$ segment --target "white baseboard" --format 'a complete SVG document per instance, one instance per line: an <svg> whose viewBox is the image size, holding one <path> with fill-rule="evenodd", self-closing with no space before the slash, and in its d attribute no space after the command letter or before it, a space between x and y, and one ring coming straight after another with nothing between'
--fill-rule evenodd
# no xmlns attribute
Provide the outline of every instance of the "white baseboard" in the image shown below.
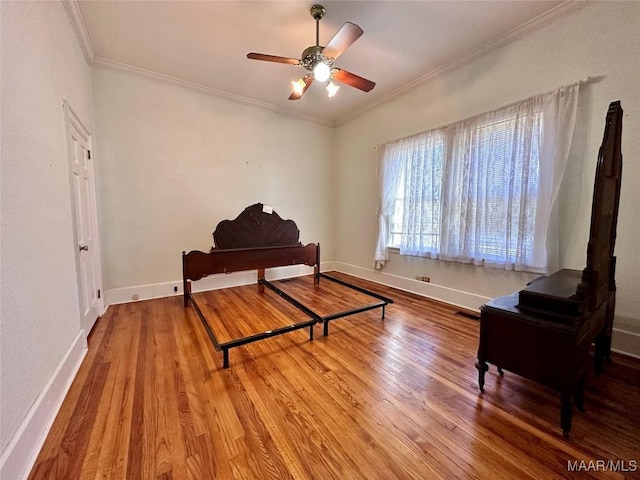
<svg viewBox="0 0 640 480"><path fill-rule="evenodd" d="M616 352L631 356L635 358L640 358L640 334L638 333L620 329L614 327L612 334L612 350ZM614 326L615 324L615 318L614 320Z"/></svg>
<svg viewBox="0 0 640 480"><path fill-rule="evenodd" d="M0 458L0 479L17 480L26 479L29 474L66 395L88 350L84 331L80 330L64 357L58 365L50 380L37 399Z"/></svg>
<svg viewBox="0 0 640 480"><path fill-rule="evenodd" d="M432 283L427 283L409 278L382 272L371 268L369 269L341 262L333 262L337 271L348 274L367 280L378 283L429 298L447 303L468 310L479 312L479 307L491 299L490 298Z"/></svg>
<svg viewBox="0 0 640 480"><path fill-rule="evenodd" d="M182 279L177 281L113 289L105 290L106 305L110 305L179 295L183 295L183 288ZM255 283L257 279L257 272L253 271L236 272L227 274L214 274L192 283L192 292L213 290L251 284ZM265 276L269 281L306 275L313 273L313 268L303 265L288 266L266 269ZM321 270L334 270L334 262L321 262Z"/></svg>

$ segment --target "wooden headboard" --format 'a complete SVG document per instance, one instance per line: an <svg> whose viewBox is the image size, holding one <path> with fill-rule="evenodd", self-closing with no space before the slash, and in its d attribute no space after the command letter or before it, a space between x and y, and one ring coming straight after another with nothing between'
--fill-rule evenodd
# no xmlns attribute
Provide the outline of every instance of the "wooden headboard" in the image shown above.
<svg viewBox="0 0 640 480"><path fill-rule="evenodd" d="M199 251L182 252L184 305L188 305L192 282L213 274L252 270L258 270L258 281L264 278L265 268L302 264L314 267L314 283L318 282L320 248L318 244L308 244L304 246L299 242L299 230L293 220L284 220L274 211L259 203L248 207L233 220L220 221L213 233L214 247L207 253ZM263 290L261 283L258 289Z"/></svg>
<svg viewBox="0 0 640 480"><path fill-rule="evenodd" d="M214 244L214 249L229 249L300 245L299 238L299 230L293 220L283 220L274 210L260 203L248 207L233 220L224 220L219 222L213 234Z"/></svg>

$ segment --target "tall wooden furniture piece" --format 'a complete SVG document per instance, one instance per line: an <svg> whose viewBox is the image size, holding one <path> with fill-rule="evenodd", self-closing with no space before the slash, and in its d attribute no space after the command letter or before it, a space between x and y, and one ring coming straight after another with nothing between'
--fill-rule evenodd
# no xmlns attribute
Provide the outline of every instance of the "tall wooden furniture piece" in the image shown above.
<svg viewBox="0 0 640 480"><path fill-rule="evenodd" d="M596 372L600 372L604 360L610 359L611 336L615 304L615 264L614 249L621 181L622 161L621 147L622 109L618 100L610 104L607 114L603 142L599 152L594 188L590 232L587 250L587 265L582 271L563 269L549 276L537 278L524 289L511 295L496 298L481 307L481 323L477 367L479 374L479 388L484 393L484 377L490 363L496 365L501 376L505 369L558 391L561 397L561 428L566 437L571 429L573 401L583 411L583 392L590 345L595 342Z"/></svg>

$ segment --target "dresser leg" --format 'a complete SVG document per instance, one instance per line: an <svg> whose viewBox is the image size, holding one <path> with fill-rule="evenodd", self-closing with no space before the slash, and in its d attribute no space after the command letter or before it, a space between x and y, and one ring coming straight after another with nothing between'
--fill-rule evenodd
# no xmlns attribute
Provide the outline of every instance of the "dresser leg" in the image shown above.
<svg viewBox="0 0 640 480"><path fill-rule="evenodd" d="M596 337L594 342L595 348L594 347L595 366L595 370L597 375L601 374L603 367L604 361L607 355L607 349L606 340L605 336L601 333Z"/></svg>
<svg viewBox="0 0 640 480"><path fill-rule="evenodd" d="M611 336L606 336L604 340L604 359L608 364L612 363L611 352Z"/></svg>
<svg viewBox="0 0 640 480"><path fill-rule="evenodd" d="M482 393L484 393L485 376L485 372L488 371L488 364L482 360L478 360L476 363L476 367L478 370L478 378L479 388Z"/></svg>
<svg viewBox="0 0 640 480"><path fill-rule="evenodd" d="M563 437L568 437L569 431L571 430L572 418L572 392L565 392L561 394L561 426L563 433Z"/></svg>
<svg viewBox="0 0 640 480"><path fill-rule="evenodd" d="M584 400L585 378L585 373L579 379L575 394L575 401L577 409L582 413L586 412L585 411L584 406Z"/></svg>

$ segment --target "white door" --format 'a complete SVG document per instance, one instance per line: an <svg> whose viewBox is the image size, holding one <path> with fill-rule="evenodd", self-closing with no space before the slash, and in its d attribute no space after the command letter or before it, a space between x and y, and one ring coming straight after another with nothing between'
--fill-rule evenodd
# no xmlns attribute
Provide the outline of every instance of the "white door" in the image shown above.
<svg viewBox="0 0 640 480"><path fill-rule="evenodd" d="M82 327L87 337L97 318L102 311L99 246L97 235L97 218L94 173L94 161L91 157L91 137L87 131L66 102L64 103L67 122L67 137L71 169L71 182L74 217L76 262L78 277L79 301Z"/></svg>

